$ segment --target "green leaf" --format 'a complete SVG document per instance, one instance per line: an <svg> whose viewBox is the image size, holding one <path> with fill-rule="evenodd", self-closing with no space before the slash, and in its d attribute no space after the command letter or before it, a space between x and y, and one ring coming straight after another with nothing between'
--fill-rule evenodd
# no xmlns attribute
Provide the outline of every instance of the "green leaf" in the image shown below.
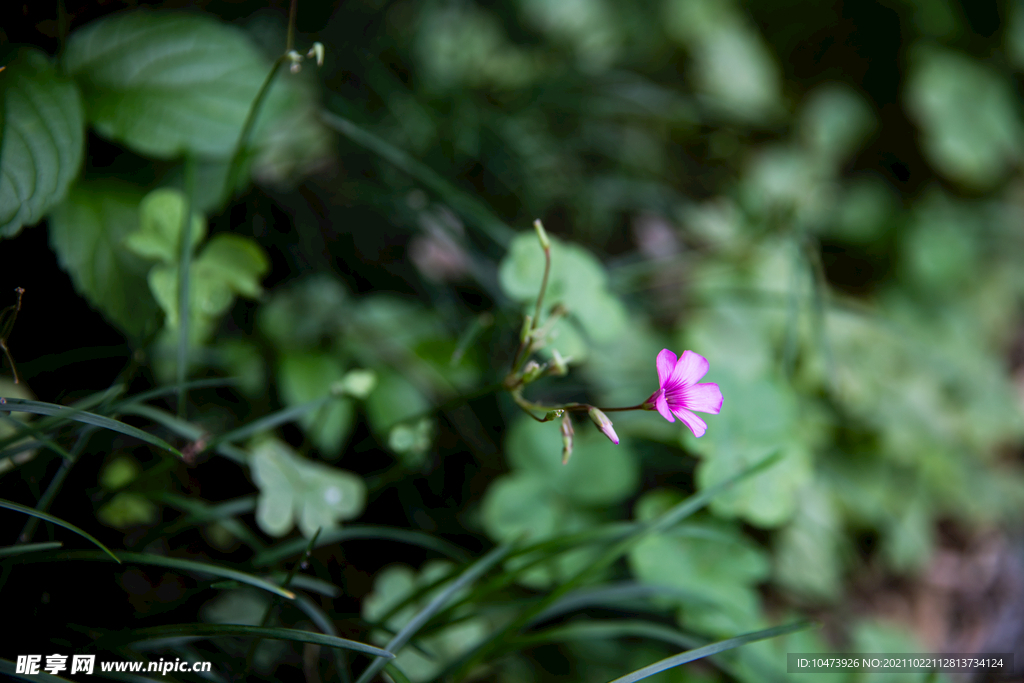
<svg viewBox="0 0 1024 683"><path fill-rule="evenodd" d="M159 509L151 500L141 494L129 491L121 491L97 511L97 517L99 521L108 526L120 529L125 529L135 526L151 524L157 520Z"/></svg>
<svg viewBox="0 0 1024 683"><path fill-rule="evenodd" d="M86 181L75 184L64 201L55 208L48 221L50 241L63 269L68 272L76 289L118 326L133 335L142 335L156 323L157 305L146 284L148 265L125 245L125 239L138 229L140 194L133 186L107 181Z"/></svg>
<svg viewBox="0 0 1024 683"><path fill-rule="evenodd" d="M249 298L258 298L262 293L260 279L269 271L270 265L269 260L263 250L254 240L231 233L221 233L214 236L204 248L196 263L196 276L200 282L205 278L222 280L235 294Z"/></svg>
<svg viewBox="0 0 1024 683"><path fill-rule="evenodd" d="M597 522L593 516L575 508L551 490L542 477L532 472L514 472L494 480L485 495L482 505L482 519L484 527L490 537L501 542L516 542L524 539L534 544L553 537L593 528ZM532 565L518 576L518 580L525 585L537 588L549 587L576 575L595 559L597 550L591 547L581 548L561 553L538 564L534 562L536 556L517 557L508 562L508 570L516 570L528 564Z"/></svg>
<svg viewBox="0 0 1024 683"><path fill-rule="evenodd" d="M911 55L905 98L907 109L923 131L922 147L926 157L938 171L950 179L977 190L989 189L1005 176L1019 161L1024 139L1016 97L1009 83L986 66L968 57L952 51L929 47L916 49Z"/></svg>
<svg viewBox="0 0 1024 683"><path fill-rule="evenodd" d="M330 354L291 352L282 355L278 368L279 391L284 402L289 406L296 406L331 394L332 386L344 378L344 369L339 361ZM354 412L352 401L346 398L335 398L317 410L305 414L300 418L303 428L325 458L334 459L340 455L342 446L351 431L354 419Z"/></svg>
<svg viewBox="0 0 1024 683"><path fill-rule="evenodd" d="M182 235L183 217L188 201L186 196L180 191L169 188L161 188L148 193L139 205L139 229L129 235L125 241L125 245L139 256L159 261L165 264L175 264L180 260ZM202 242L206 234L206 221L201 215L193 213L190 235L192 249Z"/></svg>
<svg viewBox="0 0 1024 683"><path fill-rule="evenodd" d="M778 583L799 596L815 600L832 600L838 597L842 586L842 575L844 540L840 517L829 488L816 482L800 491L798 508L793 519L776 537L774 547L775 575Z"/></svg>
<svg viewBox="0 0 1024 683"><path fill-rule="evenodd" d="M742 483L718 496L711 504L712 510L725 517L740 517L758 526L771 527L781 525L793 516L797 501L797 493L811 477L811 455L803 430L808 428L799 418L795 395L789 387L771 379L739 381L729 369L713 370L703 381L717 381L725 398L720 414L709 418L709 430L699 440L684 428L681 442L689 449L704 456L697 473L698 486L703 490L728 479L774 451L779 450L782 457L778 464L754 479Z"/></svg>
<svg viewBox="0 0 1024 683"><path fill-rule="evenodd" d="M0 96L2 100L0 119L0 238L16 236L22 226L35 224L55 205L63 199L71 182L78 175L84 151L84 115L79 92L72 81L59 74L46 56L37 50L25 47L9 62L0 80Z"/></svg>
<svg viewBox="0 0 1024 683"><path fill-rule="evenodd" d="M754 587L769 576L769 562L767 556L735 527L718 522L694 522L676 527L670 532L650 535L631 548L629 554L630 566L635 576L643 582L676 588L685 593L696 593L715 604L691 604L681 610L683 621L688 627L707 633L732 633L758 620L760 611L760 599ZM637 503L637 518L648 522L680 501L681 497L669 491L654 491L643 496Z"/></svg>
<svg viewBox="0 0 1024 683"><path fill-rule="evenodd" d="M800 135L806 145L827 162L837 164L849 157L875 127L874 115L869 105L857 93L847 86L831 83L818 88L809 95L800 112Z"/></svg>
<svg viewBox="0 0 1024 683"><path fill-rule="evenodd" d="M337 279L325 273L318 273L289 284L274 291L269 301L260 307L257 317L257 323L261 331L274 345L278 350L307 350L315 348L325 339L330 340L340 332L346 309L346 291Z"/></svg>
<svg viewBox="0 0 1024 683"><path fill-rule="evenodd" d="M598 342L609 342L627 329L627 319L624 306L608 291L608 280L603 265L582 247L551 238L551 268L545 302L545 308L558 302L563 303L582 326L591 339ZM545 259L535 233L531 231L521 233L513 239L499 269L499 280L504 291L512 298L528 304L536 300L543 276Z"/></svg>
<svg viewBox="0 0 1024 683"><path fill-rule="evenodd" d="M253 478L260 490L256 514L257 522L266 533L276 536L281 536L291 531L297 513L300 531L309 539L322 527L326 532L335 529L339 520L353 519L361 513L365 504L366 487L362 479L352 473L305 460L299 456L285 443L273 438L266 438L253 447L252 464Z"/></svg>
<svg viewBox="0 0 1024 683"><path fill-rule="evenodd" d="M366 409L370 424L374 431L381 435L388 434L393 427L409 418L417 416L429 410L432 406L415 385L401 375L394 372L382 371L376 386L366 399Z"/></svg>
<svg viewBox="0 0 1024 683"><path fill-rule="evenodd" d="M202 15L134 11L108 15L72 33L64 56L67 70L76 80L84 93L90 121L102 135L113 139L144 155L166 159L189 153L199 156L227 158L232 154L251 105L271 68L242 30ZM256 127L255 147L264 147L264 156L276 156L300 143L304 158L322 157L324 137L319 123L311 118L311 98L307 92L283 74L273 85Z"/></svg>
<svg viewBox="0 0 1024 683"><path fill-rule="evenodd" d="M103 544L85 531L70 523L48 514L7 500L0 499L0 508L4 508L25 514L54 524L70 530L88 540L120 564L121 560Z"/></svg>
<svg viewBox="0 0 1024 683"><path fill-rule="evenodd" d="M548 490L580 506L606 506L620 502L634 493L639 483L637 458L625 440L616 446L587 422L577 422L574 453L569 463L563 465L560 456L561 442L556 422L539 423L522 415L510 429L506 444L506 452L509 463L515 470L533 475L540 479Z"/></svg>

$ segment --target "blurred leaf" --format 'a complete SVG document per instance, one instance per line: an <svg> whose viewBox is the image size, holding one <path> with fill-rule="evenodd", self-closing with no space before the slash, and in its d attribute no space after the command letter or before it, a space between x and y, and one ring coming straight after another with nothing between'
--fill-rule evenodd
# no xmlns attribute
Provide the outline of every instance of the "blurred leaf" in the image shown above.
<svg viewBox="0 0 1024 683"><path fill-rule="evenodd" d="M828 487L817 480L800 491L798 504L795 516L781 531L776 540L774 549L775 575L780 585L802 597L814 600L832 601L839 597L842 583L844 536L839 514Z"/></svg>
<svg viewBox="0 0 1024 683"><path fill-rule="evenodd" d="M180 260L181 254L183 219L188 201L186 196L180 191L167 188L161 188L151 192L144 197L139 205L139 228L127 236L124 244L136 254L144 258L160 261L165 264L175 264ZM192 250L202 242L206 234L206 221L202 216L193 212L190 234Z"/></svg>
<svg viewBox="0 0 1024 683"><path fill-rule="evenodd" d="M252 471L254 481L260 489L256 518L261 529L271 535L279 537L288 533L293 525L297 513L299 530L309 539L320 527L327 531L337 527L338 521L352 519L361 515L365 504L366 488L362 479L352 473L309 461L297 455L287 444L274 438L267 438L258 442L252 449Z"/></svg>
<svg viewBox="0 0 1024 683"><path fill-rule="evenodd" d="M346 312L346 290L336 279L328 274L318 273L275 290L269 301L260 307L257 322L263 334L270 339L279 351L315 349L324 339L332 339L339 331Z"/></svg>
<svg viewBox="0 0 1024 683"><path fill-rule="evenodd" d="M574 453L569 463L562 465L560 454L560 439L557 422L540 423L521 415L510 429L506 441L506 457L512 469L537 477L548 490L579 506L606 506L620 502L633 494L639 483L637 458L626 440L616 446L589 424L578 423L576 428Z"/></svg>
<svg viewBox="0 0 1024 683"><path fill-rule="evenodd" d="M187 153L225 158L232 154L252 102L271 68L242 30L201 15L165 13L138 10L109 15L71 33L64 59L67 68L84 92L89 119L101 134L113 139L144 155L168 159ZM280 155L282 146L298 146L306 157L322 157L324 137L319 124L311 115L310 94L283 74L275 81L256 126L255 147L263 149L264 158Z"/></svg>
<svg viewBox="0 0 1024 683"><path fill-rule="evenodd" d="M720 523L694 523L679 526L667 533L652 535L642 540L629 551L629 564L635 576L646 583L669 586L706 597L714 605L700 604L685 605L681 610L683 621L689 627L708 633L718 634L734 632L759 621L759 599L754 586L768 578L769 564L766 554L743 536L736 528ZM649 521L683 499L680 495L664 490L645 493L637 503L636 515L639 520Z"/></svg>
<svg viewBox="0 0 1024 683"><path fill-rule="evenodd" d="M104 524L115 528L124 529L135 526L151 524L157 521L159 510L153 502L141 494L128 491L121 491L97 511L97 519Z"/></svg>
<svg viewBox="0 0 1024 683"><path fill-rule="evenodd" d="M499 88L516 88L525 86L533 80L540 66L536 58L509 42L496 16L474 4L424 12L417 33L416 50L430 81L436 88L495 86Z"/></svg>
<svg viewBox="0 0 1024 683"><path fill-rule="evenodd" d="M74 83L58 73L47 56L33 48L22 48L8 61L0 82L0 97L3 101L0 114L0 238L12 237L18 233L23 225L34 225L54 206L63 200L70 184L79 172L83 157L85 120L80 95Z"/></svg>
<svg viewBox="0 0 1024 683"><path fill-rule="evenodd" d="M717 381L725 398L720 414L708 420L710 429L698 440L687 430L683 430L682 440L686 447L701 454L703 459L698 469L697 478L700 488L705 489L731 477L775 450L782 449L782 461L754 479L740 484L716 497L711 504L712 510L723 517L740 517L760 527L777 527L792 517L796 507L797 493L811 477L811 454L802 437L795 395L785 385L769 379L741 382L727 368L719 370L713 368L704 381Z"/></svg>
<svg viewBox="0 0 1024 683"><path fill-rule="evenodd" d="M63 203L57 206L48 221L50 244L78 291L122 329L133 335L142 335L156 323L157 305L146 284L147 264L125 247L125 239L137 230L139 223L139 203L141 196L133 186L103 181L80 182L72 187Z"/></svg>
<svg viewBox="0 0 1024 683"><path fill-rule="evenodd" d="M208 621L213 623L258 626L262 621L264 613L270 602L267 596L263 593L247 589L226 591L203 605L201 614L204 621Z"/></svg>
<svg viewBox="0 0 1024 683"><path fill-rule="evenodd" d="M874 115L871 109L861 96L847 86L832 83L819 87L808 96L799 115L800 134L806 145L821 157L833 164L840 163L849 157L872 131L875 127Z"/></svg>
<svg viewBox="0 0 1024 683"><path fill-rule="evenodd" d="M100 474L100 486L109 491L116 491L125 487L137 478L141 472L141 468L135 460L129 456L117 456L105 465Z"/></svg>
<svg viewBox="0 0 1024 683"><path fill-rule="evenodd" d="M367 398L365 406L370 425L376 433L383 435L388 433L392 427L410 418L420 415L431 408L431 404L413 384L403 376L393 372L382 371L376 386Z"/></svg>
<svg viewBox="0 0 1024 683"><path fill-rule="evenodd" d="M213 237L205 247L196 262L198 283L207 278L211 280L219 279L236 294L249 298L258 298L262 293L260 280L270 269L270 261L257 242L249 238L230 233L219 233Z"/></svg>
<svg viewBox="0 0 1024 683"><path fill-rule="evenodd" d="M286 405L296 406L330 394L333 385L344 378L344 370L340 362L330 355L322 353L307 353L293 352L282 354L278 368L278 389ZM302 426L324 458L334 460L341 454L341 448L353 425L354 411L351 400L343 397L331 400L320 409L306 414L301 419Z"/></svg>
<svg viewBox="0 0 1024 683"><path fill-rule="evenodd" d="M990 189L1020 160L1022 138L1019 109L1009 84L987 67L964 55L932 47L920 47L912 53L905 94L906 107L921 129L923 151L935 168L945 176L972 189Z"/></svg>
<svg viewBox="0 0 1024 683"><path fill-rule="evenodd" d="M370 622L379 623L386 615L392 614L383 624L393 632L399 631L431 600L443 591L447 583L438 584L426 592L425 588L452 574L454 566L451 562L436 559L427 561L418 574L407 565L389 565L377 574L372 591L363 601L362 616ZM487 635L489 629L485 621L479 617L461 620L416 639L417 648L406 647L400 650L394 662L411 680L417 682L430 680L449 662L469 651ZM383 646L390 639L387 633L375 631L372 639ZM394 608L413 595L418 598L396 612ZM461 596L457 594L451 600L456 600Z"/></svg>
<svg viewBox="0 0 1024 683"><path fill-rule="evenodd" d="M551 269L545 302L545 309L558 302L563 303L582 326L587 335L594 341L606 343L623 333L628 328L625 307L608 290L607 276L601 263L583 248L551 238ZM514 238L500 266L499 277L503 289L511 298L524 302L535 301L542 281L545 261L544 254L533 232L524 232Z"/></svg>
<svg viewBox="0 0 1024 683"><path fill-rule="evenodd" d="M664 5L666 31L692 52L695 85L707 96L708 104L726 116L747 123L763 123L765 119L775 119L781 112L781 80L778 66L763 39L732 3L718 0L671 0Z"/></svg>
<svg viewBox="0 0 1024 683"><path fill-rule="evenodd" d="M423 418L413 424L400 424L393 427L388 435L388 446L390 450L402 456L405 462L414 467L421 465L433 442L434 423L431 418Z"/></svg>

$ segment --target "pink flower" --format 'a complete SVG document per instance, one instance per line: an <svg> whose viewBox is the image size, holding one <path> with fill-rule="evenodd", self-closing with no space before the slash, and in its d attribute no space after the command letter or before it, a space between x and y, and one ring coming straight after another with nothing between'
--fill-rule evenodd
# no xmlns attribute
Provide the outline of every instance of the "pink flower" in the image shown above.
<svg viewBox="0 0 1024 683"><path fill-rule="evenodd" d="M704 421L691 411L698 411L713 414L719 414L723 400L719 386L714 383L697 383L709 370L709 362L698 354L688 350L679 358L669 349L663 349L658 355L656 363L660 387L643 405L644 409L657 411L670 422L674 422L677 417L689 427L696 437L701 437L706 432L707 426Z"/></svg>

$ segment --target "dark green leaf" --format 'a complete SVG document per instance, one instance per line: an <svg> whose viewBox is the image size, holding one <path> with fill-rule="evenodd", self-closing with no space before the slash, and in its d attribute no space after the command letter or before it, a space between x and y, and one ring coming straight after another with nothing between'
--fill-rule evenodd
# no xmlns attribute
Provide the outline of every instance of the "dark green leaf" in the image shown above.
<svg viewBox="0 0 1024 683"><path fill-rule="evenodd" d="M2 98L0 154L0 238L15 236L23 225L35 224L56 204L62 200L70 184L79 172L84 148L84 116L79 92L72 81L58 74L46 56L34 49L23 49L8 63L0 79Z"/></svg>

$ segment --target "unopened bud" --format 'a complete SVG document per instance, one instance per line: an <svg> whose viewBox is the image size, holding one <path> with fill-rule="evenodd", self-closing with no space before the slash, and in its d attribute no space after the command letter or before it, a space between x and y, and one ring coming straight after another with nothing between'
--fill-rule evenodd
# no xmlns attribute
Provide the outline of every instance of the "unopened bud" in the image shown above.
<svg viewBox="0 0 1024 683"><path fill-rule="evenodd" d="M560 429L563 443L562 460L563 465L568 463L572 453L573 447L574 431L569 413L567 412L563 415Z"/></svg>
<svg viewBox="0 0 1024 683"><path fill-rule="evenodd" d="M615 432L611 421L602 411L595 407L591 407L588 414L595 424L605 436L615 444L619 444L619 438Z"/></svg>
<svg viewBox="0 0 1024 683"><path fill-rule="evenodd" d="M324 45L318 41L313 43L313 44L306 56L311 58L315 56L317 65L319 67L323 66L325 53Z"/></svg>
<svg viewBox="0 0 1024 683"><path fill-rule="evenodd" d="M549 373L556 376L564 376L568 374L568 366L567 368L568 359L563 359L557 349L552 349L552 357Z"/></svg>
<svg viewBox="0 0 1024 683"><path fill-rule="evenodd" d="M550 251L550 242L545 230L540 220L538 219L534 221L533 225L537 234L542 247L546 251Z"/></svg>
<svg viewBox="0 0 1024 683"><path fill-rule="evenodd" d="M542 366L534 360L530 360L525 365L522 372L522 379L523 383L529 383L539 378L546 369L546 365Z"/></svg>

